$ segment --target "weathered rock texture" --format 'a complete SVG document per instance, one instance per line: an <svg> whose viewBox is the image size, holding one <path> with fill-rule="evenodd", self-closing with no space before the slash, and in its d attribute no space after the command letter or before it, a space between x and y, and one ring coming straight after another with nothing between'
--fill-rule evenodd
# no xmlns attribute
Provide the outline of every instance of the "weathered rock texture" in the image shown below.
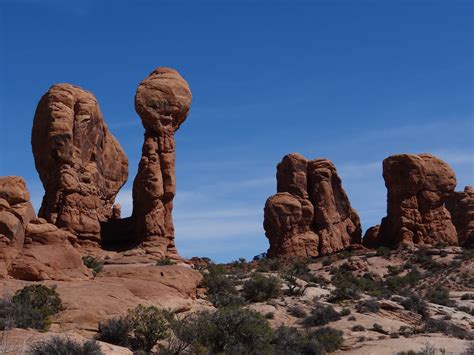
<svg viewBox="0 0 474 355"><path fill-rule="evenodd" d="M41 218L37 219L30 201L30 196L24 180L20 177L0 177L0 278L9 276L23 280L37 281L50 279L61 280L76 278L88 279L92 276L89 270L84 266L79 253L73 245L78 237L49 223Z"/></svg>
<svg viewBox="0 0 474 355"><path fill-rule="evenodd" d="M277 194L267 200L264 211L264 228L270 243L268 253L269 257L312 257L332 253L346 248L351 244L360 243L361 233L361 227L359 218L355 210L351 206L346 194L342 187L341 181L332 162L326 159L307 160L299 154L289 154L284 157L277 167Z"/></svg>
<svg viewBox="0 0 474 355"><path fill-rule="evenodd" d="M36 215L30 201L30 196L23 178L14 176L8 176L4 177L0 177L0 277L6 276L10 264L22 249L25 241L25 229L28 224Z"/></svg>
<svg viewBox="0 0 474 355"><path fill-rule="evenodd" d="M451 220L451 216L444 204L447 199L453 192L456 185L456 179L454 171L443 161L429 154L402 154L388 157L383 162L383 175L388 192L387 197L387 216L383 218L376 237L373 232L377 229L369 229L370 235L364 236L364 244L372 246L376 244L390 246L402 244L410 245L415 244L435 244L441 242L450 245L458 245L458 239L456 230Z"/></svg>
<svg viewBox="0 0 474 355"><path fill-rule="evenodd" d="M167 256L177 256L174 240L174 229L172 217L173 201L176 192L175 171L175 144L174 133L186 119L191 103L191 92L187 83L175 70L167 68L157 68L146 78L138 86L135 98L135 108L140 117L145 130L142 154L137 173L133 186L133 208L132 219L135 241L143 243L149 253L162 257Z"/></svg>
<svg viewBox="0 0 474 355"><path fill-rule="evenodd" d="M81 238L100 241L100 223L108 220L112 214L112 208L116 194L126 181L128 174L128 160L120 145L107 128L96 99L93 94L78 87L68 84L53 85L39 102L35 114L32 135L32 146L36 167L46 192L38 215L61 228L67 228Z"/></svg>
<svg viewBox="0 0 474 355"><path fill-rule="evenodd" d="M446 202L446 207L450 212L453 224L456 228L459 242L460 245L465 246L474 246L474 189L470 186L466 186L463 192L455 192L449 196Z"/></svg>

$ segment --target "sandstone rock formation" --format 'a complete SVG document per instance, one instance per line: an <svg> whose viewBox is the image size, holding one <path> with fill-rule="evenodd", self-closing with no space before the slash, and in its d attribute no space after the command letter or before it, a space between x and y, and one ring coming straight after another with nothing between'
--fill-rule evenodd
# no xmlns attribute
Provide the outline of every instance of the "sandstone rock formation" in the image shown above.
<svg viewBox="0 0 474 355"><path fill-rule="evenodd" d="M50 279L59 280L64 280L73 278L86 279L92 276L89 270L84 266L79 253L73 245L78 237L61 229L41 218L37 219L30 201L29 193L24 180L20 177L0 177L0 278L9 276L23 280L37 281Z"/></svg>
<svg viewBox="0 0 474 355"><path fill-rule="evenodd" d="M387 197L387 216L383 218L377 234L373 235L376 229L370 229L364 238L364 244L368 246L376 244L389 246L419 244L435 244L441 242L450 245L458 245L458 237L450 215L444 204L447 199L453 192L456 185L456 179L454 171L443 161L429 154L401 154L388 157L383 162L383 175L388 192Z"/></svg>
<svg viewBox="0 0 474 355"><path fill-rule="evenodd" d="M133 186L133 209L132 218L134 239L146 247L148 252L160 257L169 256L177 256L174 240L174 228L172 218L173 200L176 191L175 174L175 146L174 133L186 119L191 103L191 94L188 84L175 70L161 67L156 69L146 78L138 86L135 98L135 108L140 117L145 130L142 154L137 173Z"/></svg>
<svg viewBox="0 0 474 355"><path fill-rule="evenodd" d="M474 189L470 186L466 186L463 192L455 192L449 196L446 202L446 208L450 211L452 222L456 228L459 242L460 245L465 246L470 246L474 245Z"/></svg>
<svg viewBox="0 0 474 355"><path fill-rule="evenodd" d="M68 84L61 84L52 86L39 102L35 114L32 133L32 146L36 167L46 192L38 215L61 228L67 228L83 239L100 241L100 223L109 219L112 214L112 208L116 194L126 181L128 173L128 160L120 145L109 131L104 121L97 101L93 94L78 87Z"/></svg>
<svg viewBox="0 0 474 355"><path fill-rule="evenodd" d="M359 217L351 206L346 194L342 187L341 181L332 162L326 159L307 160L299 154L290 154L283 157L277 168L277 194L267 200L264 211L264 228L270 243L268 253L269 257L312 257L332 253L346 248L351 244L360 243L361 229Z"/></svg>
<svg viewBox="0 0 474 355"><path fill-rule="evenodd" d="M23 178L14 176L8 176L4 177L0 177L0 277L6 276L10 264L22 249L25 241L25 231L26 227L31 220L36 217L34 210L30 202L30 196Z"/></svg>

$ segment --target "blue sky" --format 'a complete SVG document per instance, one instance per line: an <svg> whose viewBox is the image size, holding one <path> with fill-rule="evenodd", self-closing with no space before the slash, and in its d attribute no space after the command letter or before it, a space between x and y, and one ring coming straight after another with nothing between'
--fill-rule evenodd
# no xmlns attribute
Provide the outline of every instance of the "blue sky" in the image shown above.
<svg viewBox="0 0 474 355"><path fill-rule="evenodd" d="M30 143L30 134L35 107L42 94L54 83L69 82L90 90L97 96L107 124L124 148L130 160L130 180L117 197L126 216L131 210L131 183L136 173L143 137L143 129L133 107L134 92L139 82L158 65L176 68L190 84L193 100L190 115L177 133L177 193L174 212L177 246L183 256L209 256L217 261L230 261L242 256L250 259L268 248L262 225L264 200L276 191L275 167L285 153L298 152L309 158L326 157L335 162L352 203L360 214L364 230L380 221L385 214L386 192L381 174L381 161L390 154L430 152L446 160L457 171L458 189L474 182L473 2L468 0L432 1L377 0L289 1L108 1L0 0L0 175L20 175L26 178L34 204L38 208L43 192L34 164Z"/></svg>

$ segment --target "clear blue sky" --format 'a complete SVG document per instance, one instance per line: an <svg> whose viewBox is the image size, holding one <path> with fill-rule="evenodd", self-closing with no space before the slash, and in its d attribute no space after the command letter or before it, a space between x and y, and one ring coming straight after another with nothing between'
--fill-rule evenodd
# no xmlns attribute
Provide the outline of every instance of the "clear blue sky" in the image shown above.
<svg viewBox="0 0 474 355"><path fill-rule="evenodd" d="M194 96L190 115L177 134L177 194L174 213L178 248L184 256L209 256L218 262L242 257L250 258L268 247L262 226L265 199L276 191L275 167L285 153L299 152L309 158L326 157L335 162L352 203L361 216L364 230L380 221L385 214L386 192L381 174L381 161L390 154L431 152L446 160L457 171L458 189L474 182L473 103L473 2L468 0L430 1L403 0L345 1L108 1L0 0L0 175L21 175L26 178L35 206L39 206L43 191L34 166L30 143L30 133L35 107L41 95L54 83L71 82L91 91L97 96L107 123L124 148L130 160L130 179L118 197L125 215L131 211L131 183L135 175L143 138L143 129L133 107L134 92L139 82L157 66L169 66L178 69L189 83Z"/></svg>

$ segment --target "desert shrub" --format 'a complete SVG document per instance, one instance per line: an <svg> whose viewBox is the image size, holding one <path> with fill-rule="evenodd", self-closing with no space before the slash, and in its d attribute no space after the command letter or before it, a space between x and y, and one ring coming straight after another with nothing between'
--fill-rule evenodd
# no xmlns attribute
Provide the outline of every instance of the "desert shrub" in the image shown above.
<svg viewBox="0 0 474 355"><path fill-rule="evenodd" d="M156 345L159 340L163 340L169 335L169 331L166 316L164 312L153 306L146 307L142 305L139 305L128 312L126 319L130 327L130 343L133 349L149 351Z"/></svg>
<svg viewBox="0 0 474 355"><path fill-rule="evenodd" d="M254 273L250 279L244 282L242 291L245 299L251 302L262 302L274 298L278 297L281 293L281 287L282 287L280 279L277 277L271 276L267 277L259 273Z"/></svg>
<svg viewBox="0 0 474 355"><path fill-rule="evenodd" d="M95 257L91 255L87 255L82 257L83 264L88 268L92 270L94 275L98 274L101 271L102 267L103 266L101 261Z"/></svg>
<svg viewBox="0 0 474 355"><path fill-rule="evenodd" d="M44 341L40 341L33 344L29 350L29 354L34 355L102 355L103 353L100 348L100 346L95 340L82 343L76 341L67 337L62 337L56 336Z"/></svg>
<svg viewBox="0 0 474 355"><path fill-rule="evenodd" d="M421 278L420 272L415 268L414 268L404 276L393 276L389 277L385 280L385 284L388 289L393 292L400 292L403 288L411 287L417 284Z"/></svg>
<svg viewBox="0 0 474 355"><path fill-rule="evenodd" d="M359 332L360 331L365 331L365 327L364 327L361 325L355 325L350 329L353 331Z"/></svg>
<svg viewBox="0 0 474 355"><path fill-rule="evenodd" d="M399 274L403 271L399 266L395 266L389 265L387 268L389 273L391 276L395 276Z"/></svg>
<svg viewBox="0 0 474 355"><path fill-rule="evenodd" d="M446 306L451 306L455 303L449 298L449 290L446 288L440 285L437 286L429 290L428 291L426 295L427 300L433 303L434 303Z"/></svg>
<svg viewBox="0 0 474 355"><path fill-rule="evenodd" d="M425 301L418 296L412 293L409 297L404 300L403 299L400 303L405 309L419 314L425 316L426 314L427 309L427 305Z"/></svg>
<svg viewBox="0 0 474 355"><path fill-rule="evenodd" d="M351 310L347 308L343 308L340 313L341 316L347 316L351 314Z"/></svg>
<svg viewBox="0 0 474 355"><path fill-rule="evenodd" d="M348 317L347 320L350 321L355 321L357 318L354 316L352 315Z"/></svg>
<svg viewBox="0 0 474 355"><path fill-rule="evenodd" d="M461 339L474 340L474 334L452 323L447 321L430 318L428 318L425 323L425 327L424 329L426 333L436 333L438 332Z"/></svg>
<svg viewBox="0 0 474 355"><path fill-rule="evenodd" d="M169 326L171 331L169 337L168 337L164 347L160 349L158 355L172 355L194 353L201 353L198 344L196 344L196 340L200 331L200 326L191 315L183 318L178 318L174 315L170 314L168 318Z"/></svg>
<svg viewBox="0 0 474 355"><path fill-rule="evenodd" d="M275 315L273 312L269 312L265 314L265 318L268 319L274 319Z"/></svg>
<svg viewBox="0 0 474 355"><path fill-rule="evenodd" d="M347 270L339 269L334 271L332 278L332 283L336 288L332 293L330 300L332 302L338 302L344 300L352 300L359 299L362 291L372 296L379 297L388 297L390 292L384 287L382 282L373 280L373 275L367 273L361 277L357 277Z"/></svg>
<svg viewBox="0 0 474 355"><path fill-rule="evenodd" d="M293 306L288 309L288 313L297 318L302 318L306 316L307 314L305 310L302 307L298 306Z"/></svg>
<svg viewBox="0 0 474 355"><path fill-rule="evenodd" d="M460 306L456 308L458 309L458 310L469 314L473 316L474 316L474 308L473 308L466 306Z"/></svg>
<svg viewBox="0 0 474 355"><path fill-rule="evenodd" d="M382 246L376 250L376 255L379 256L389 259L391 254L391 250L389 248Z"/></svg>
<svg viewBox="0 0 474 355"><path fill-rule="evenodd" d="M464 293L461 297L461 300L474 300L474 294L465 293L465 295Z"/></svg>
<svg viewBox="0 0 474 355"><path fill-rule="evenodd" d="M32 328L42 330L46 330L50 324L50 317L55 314L59 313L63 309L61 300L55 289L39 284L27 286L17 291L11 300L5 299L0 302L0 330L10 327L27 328Z"/></svg>
<svg viewBox="0 0 474 355"><path fill-rule="evenodd" d="M330 327L323 327L315 330L310 333L309 338L317 340L324 348L326 352L334 352L342 346L343 342L343 332Z"/></svg>
<svg viewBox="0 0 474 355"><path fill-rule="evenodd" d="M216 307L222 307L242 304L243 302L242 298L238 294L238 292L235 287L235 282L227 276L225 268L219 265L212 265L208 268L208 272L204 274L202 284L207 290L207 296L209 301Z"/></svg>
<svg viewBox="0 0 474 355"><path fill-rule="evenodd" d="M330 305L316 304L315 308L312 309L310 314L303 319L303 324L310 327L312 326L316 326L328 324L330 322L339 320L341 317L339 313Z"/></svg>
<svg viewBox="0 0 474 355"><path fill-rule="evenodd" d="M302 354L323 355L329 352L333 352L342 346L343 341L342 336L342 332L329 327L324 327L308 333L302 333L294 328L281 326L275 331L274 340L272 341L273 347L272 354L281 355L298 355Z"/></svg>
<svg viewBox="0 0 474 355"><path fill-rule="evenodd" d="M257 260L259 261L257 268L258 273L259 272L278 271L282 268L282 264L279 259L265 258L261 260Z"/></svg>
<svg viewBox="0 0 474 355"><path fill-rule="evenodd" d="M235 307L229 308L218 308L214 313L205 311L195 314L190 318L190 322L195 325L198 330L194 336L195 345L205 349L207 353L219 353L223 352L230 353L265 353L269 350L272 337L272 331L266 319L258 313L254 311Z"/></svg>
<svg viewBox="0 0 474 355"><path fill-rule="evenodd" d="M375 313L379 312L380 308L380 307L377 301L373 300L365 300L365 301L358 303L355 308L360 313Z"/></svg>
<svg viewBox="0 0 474 355"><path fill-rule="evenodd" d="M157 261L156 265L159 266L164 266L173 265L176 263L168 257L165 257Z"/></svg>
<svg viewBox="0 0 474 355"><path fill-rule="evenodd" d="M384 330L382 326L380 324L376 323L374 323L373 326L372 330L383 334L388 334L388 332Z"/></svg>
<svg viewBox="0 0 474 355"><path fill-rule="evenodd" d="M109 319L104 322L99 323L97 338L98 340L117 345L127 347L129 346L129 334L131 330L131 326L126 317L118 317Z"/></svg>

